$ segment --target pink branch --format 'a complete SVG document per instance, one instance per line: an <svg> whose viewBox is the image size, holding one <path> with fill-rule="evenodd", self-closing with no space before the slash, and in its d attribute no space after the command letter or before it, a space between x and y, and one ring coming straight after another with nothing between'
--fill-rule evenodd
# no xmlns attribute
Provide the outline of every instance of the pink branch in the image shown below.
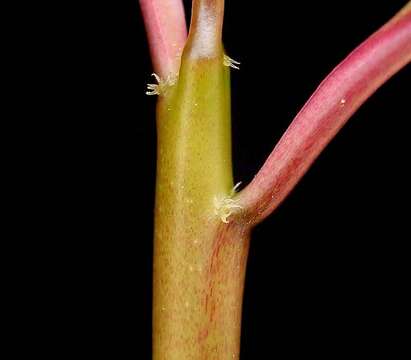
<svg viewBox="0 0 411 360"><path fill-rule="evenodd" d="M180 59L187 37L187 33L184 10L182 0L139 0L140 5L147 33L154 70L160 77L165 77L174 75L179 71Z"/></svg>
<svg viewBox="0 0 411 360"><path fill-rule="evenodd" d="M364 102L379 87L401 68L411 61L411 10L410 3L400 13L358 47L322 82L318 88L295 118L254 179L237 197L239 204L244 207L247 221L254 224L259 222L266 217L283 201L320 153L352 115Z"/></svg>

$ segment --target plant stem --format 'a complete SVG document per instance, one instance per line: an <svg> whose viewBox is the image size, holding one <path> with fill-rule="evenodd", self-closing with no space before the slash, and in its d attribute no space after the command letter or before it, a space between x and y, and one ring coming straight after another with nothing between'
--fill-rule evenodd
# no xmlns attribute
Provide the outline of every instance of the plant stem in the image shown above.
<svg viewBox="0 0 411 360"><path fill-rule="evenodd" d="M216 207L216 201L229 197L233 186L231 159L230 89L229 68L223 66L223 48L221 43L222 1L195 1L192 24L182 59L178 81L160 96L157 109L158 149L155 217L153 314L153 360L239 359L241 308L245 269L249 240L248 229L237 223L223 224Z"/></svg>
<svg viewBox="0 0 411 360"><path fill-rule="evenodd" d="M237 201L245 210L242 215L245 221L252 225L261 221L275 210L277 206L281 203L308 169L320 153L352 115L379 87L404 66L411 61L411 2L389 22L360 45L341 63L330 74L321 84L295 118L266 161L251 183L238 195Z"/></svg>
<svg viewBox="0 0 411 360"><path fill-rule="evenodd" d="M184 11L182 0L139 0L140 5L147 33L154 70L160 77L165 78L168 76L174 76L178 71L180 64L180 57L186 41L187 33Z"/></svg>
<svg viewBox="0 0 411 360"><path fill-rule="evenodd" d="M242 297L250 229L273 211L292 189L322 150L360 105L386 80L411 60L411 2L395 17L350 54L322 83L294 120L253 181L235 199L230 198L233 187L231 156L230 88L229 69L223 66L223 48L221 40L224 4L224 0L194 0L190 31L180 63L180 50L186 40L181 0L140 0L147 29L155 70L163 78L157 110L158 149L155 218L153 301L153 360L226 360L239 358ZM221 215L221 204L241 206L244 210L229 218L230 223L225 223L226 217ZM165 78L178 74L178 78L164 82Z"/></svg>
<svg viewBox="0 0 411 360"><path fill-rule="evenodd" d="M193 57L204 57L204 58L212 56L219 51L222 45L222 33L224 9L224 0L193 0L192 17L190 27L190 38L187 44L187 49ZM201 31L191 31L191 29L201 29Z"/></svg>

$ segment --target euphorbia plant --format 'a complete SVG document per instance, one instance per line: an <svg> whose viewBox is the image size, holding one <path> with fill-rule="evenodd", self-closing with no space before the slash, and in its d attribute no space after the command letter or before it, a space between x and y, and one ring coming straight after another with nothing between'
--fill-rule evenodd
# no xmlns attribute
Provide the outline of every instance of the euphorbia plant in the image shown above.
<svg viewBox="0 0 411 360"><path fill-rule="evenodd" d="M187 38L184 11L181 0L140 0L150 45L156 83L149 85L148 94L158 95L157 114L158 149L154 253L153 334L153 359L235 359L239 358L241 307L246 263L251 229L271 213L285 198L322 150L360 105L382 84L397 71L411 61L411 1L398 14L351 53L321 84L296 117L252 182L238 193L232 178L230 120L230 68L238 65L225 54L222 44L224 0L194 0L190 30Z"/></svg>

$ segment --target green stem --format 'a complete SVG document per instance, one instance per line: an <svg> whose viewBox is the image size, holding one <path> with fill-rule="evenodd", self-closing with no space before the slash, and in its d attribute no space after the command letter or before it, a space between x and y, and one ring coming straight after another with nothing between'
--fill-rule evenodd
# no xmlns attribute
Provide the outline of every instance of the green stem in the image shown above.
<svg viewBox="0 0 411 360"><path fill-rule="evenodd" d="M184 51L178 81L161 95L157 108L158 152L155 223L154 259L153 339L153 356L154 360L167 359L220 359L238 359L240 339L241 305L249 235L245 228L235 223L225 224L219 212L221 203L230 196L233 186L231 156L230 88L229 69L223 65L223 48L221 42L221 30L210 34L209 29L213 22L222 23L221 2L197 1L188 42Z"/></svg>

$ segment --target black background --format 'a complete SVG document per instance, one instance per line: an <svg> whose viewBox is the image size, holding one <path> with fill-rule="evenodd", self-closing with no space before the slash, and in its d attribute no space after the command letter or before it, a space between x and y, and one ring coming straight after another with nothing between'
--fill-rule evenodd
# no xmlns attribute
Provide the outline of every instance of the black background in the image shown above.
<svg viewBox="0 0 411 360"><path fill-rule="evenodd" d="M287 359L302 355L320 358L389 353L390 357L405 344L405 332L399 330L408 310L409 232L409 139L411 68L407 67L395 76L367 101L331 143L285 202L253 232L245 289L241 360L263 358ZM100 353L118 359L149 359L151 343L151 274L156 142L154 112L156 98L144 95L152 71L142 19L136 0L125 0L95 6L93 14L83 16L88 28L63 56L69 65L55 73L66 89L54 97L56 126L51 128L53 148L46 149L53 178L47 180L53 191L52 220L45 231L56 239L51 251L54 265L45 269L54 296L46 303L56 308L53 326L73 329L55 340L63 342L59 354L81 353L91 357ZM351 50L392 16L407 1L280 2L227 0L224 42L228 55L241 62L241 70L232 73L233 101L233 151L235 180L248 184L295 115L319 83ZM70 29L77 29L74 19Z"/></svg>

